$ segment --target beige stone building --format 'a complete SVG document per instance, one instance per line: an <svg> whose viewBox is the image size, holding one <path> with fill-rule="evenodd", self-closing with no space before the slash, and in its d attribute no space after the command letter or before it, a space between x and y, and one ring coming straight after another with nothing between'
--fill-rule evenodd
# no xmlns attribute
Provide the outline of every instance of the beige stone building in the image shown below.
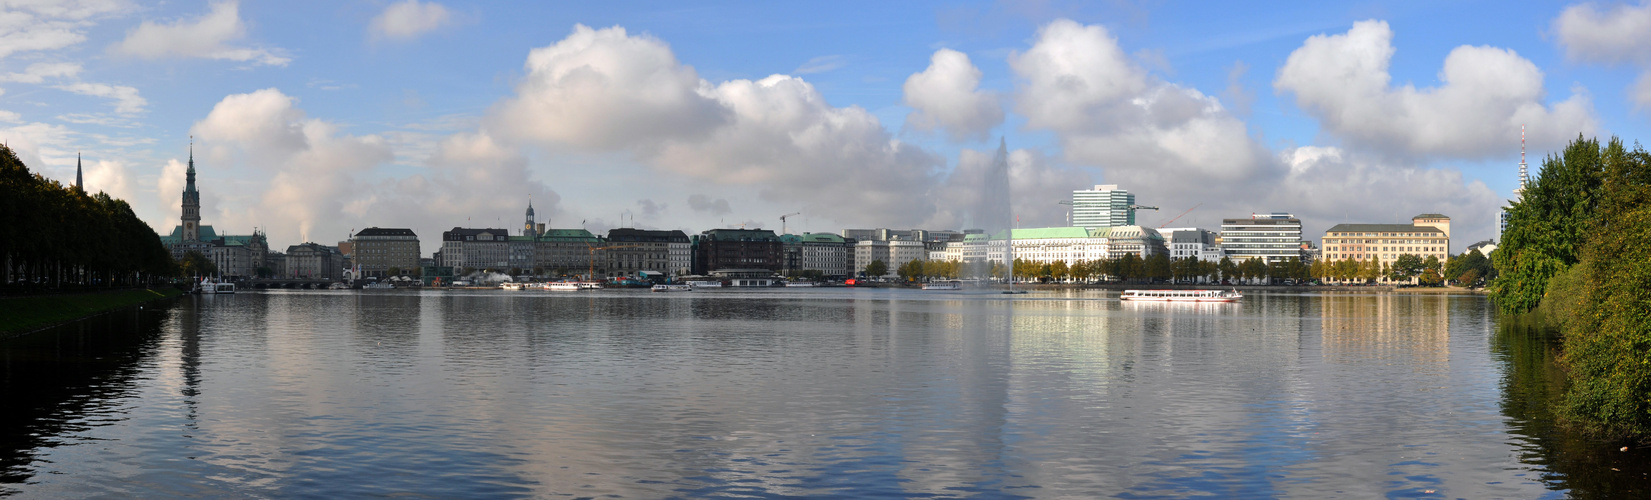
<svg viewBox="0 0 1651 500"><path fill-rule="evenodd" d="M1440 214L1423 214L1412 218L1412 224L1338 224L1327 231L1323 240L1321 253L1327 261L1337 261L1349 259L1365 261L1373 258L1384 264L1392 264L1400 255L1413 254L1425 259L1430 256L1436 257L1442 262L1448 258L1450 245L1450 218Z"/></svg>

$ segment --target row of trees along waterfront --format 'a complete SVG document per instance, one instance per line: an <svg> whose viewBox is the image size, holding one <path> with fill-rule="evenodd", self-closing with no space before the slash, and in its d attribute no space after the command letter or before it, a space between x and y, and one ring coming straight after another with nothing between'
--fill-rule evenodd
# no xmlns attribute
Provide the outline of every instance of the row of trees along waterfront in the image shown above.
<svg viewBox="0 0 1651 500"><path fill-rule="evenodd" d="M128 286L146 283L175 274L174 261L154 230L136 216L127 203L101 192L93 195L30 172L11 149L0 145L0 261L5 265L3 275L7 285L33 289L84 286Z"/></svg>
<svg viewBox="0 0 1651 500"><path fill-rule="evenodd" d="M1572 380L1559 410L1562 417L1583 428L1617 438L1651 439L1651 154L1637 144L1631 151L1616 137L1604 144L1579 137L1558 154L1546 157L1540 171L1508 209L1508 225L1499 248L1490 256L1498 275L1487 288L1498 307L1512 319L1545 323L1558 329L1562 339L1560 360Z"/></svg>
<svg viewBox="0 0 1651 500"><path fill-rule="evenodd" d="M1294 258L1268 264L1256 258L1237 262L1225 257L1219 262L1202 261L1191 257L1175 259L1162 254L1154 255L1144 259L1134 254L1125 254L1115 258L1093 260L1040 262L1017 258L1013 264L1013 274L1017 280L1076 281L1123 281L1162 280L1193 281L1201 279L1212 281L1223 279L1246 281L1269 279L1284 279L1305 280L1310 278L1309 267ZM913 280L962 278L966 272L965 267L958 261L913 260L901 265L895 272L903 279ZM1008 270L1000 263L993 261L990 273L995 277L1004 278ZM868 275L881 275L872 271L887 270L878 260L866 268Z"/></svg>
<svg viewBox="0 0 1651 500"><path fill-rule="evenodd" d="M1021 259L1015 259L1014 274L1020 280L1080 281L1109 280L1134 281L1138 280L1215 281L1223 279L1247 282L1262 280L1305 280L1316 278L1329 282L1368 283L1384 279L1394 283L1414 279L1423 286L1441 286L1448 279L1464 286L1479 286L1495 274L1494 268L1485 256L1474 250L1442 262L1432 256L1424 258L1413 254L1401 255L1391 263L1368 260L1315 261L1306 266L1296 259L1267 263L1257 258L1240 261L1224 258L1217 262L1202 261L1191 257L1176 259L1160 254L1143 259L1131 254L1109 259L1082 261L1070 264L1065 261L1037 262ZM903 280L960 279L966 272L963 265L957 261L911 260L895 271ZM880 260L867 266L867 275L883 275L887 270ZM1004 267L994 261L991 274L1000 278L1004 276Z"/></svg>

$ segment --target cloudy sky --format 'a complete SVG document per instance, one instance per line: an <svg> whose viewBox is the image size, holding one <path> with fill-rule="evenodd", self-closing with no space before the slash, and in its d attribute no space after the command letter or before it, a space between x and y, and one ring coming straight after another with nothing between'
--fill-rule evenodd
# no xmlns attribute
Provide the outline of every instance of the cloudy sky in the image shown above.
<svg viewBox="0 0 1651 500"><path fill-rule="evenodd" d="M1068 192L1101 183L1121 184L1159 212L1141 212L1141 223L1154 227L1190 209L1176 224L1218 228L1220 219L1281 210L1304 218L1310 240L1340 222L1404 222L1417 213L1441 212L1454 218L1453 251L1494 235L1493 214L1515 188L1521 124L1533 165L1577 135L1651 139L1651 4L1300 2L1256 10L1241 2L880 2L797 5L787 2L333 2L2 0L0 20L0 137L39 173L72 182L77 152L85 157L87 188L127 199L157 229L168 232L176 223L191 135L206 223L231 234L263 229L277 248L305 241L337 242L361 227L412 227L432 252L442 231L457 226L519 228L528 199L551 227L702 229L742 225L778 229L784 213L792 232L864 227L957 229L969 224L985 167L1001 138L1009 145L1015 214L1024 228L1064 224Z"/></svg>

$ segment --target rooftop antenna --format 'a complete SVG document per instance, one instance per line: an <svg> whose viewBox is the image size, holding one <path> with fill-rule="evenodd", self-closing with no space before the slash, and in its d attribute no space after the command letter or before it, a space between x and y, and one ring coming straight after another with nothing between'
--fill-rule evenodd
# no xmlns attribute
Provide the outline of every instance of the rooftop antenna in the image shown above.
<svg viewBox="0 0 1651 500"><path fill-rule="evenodd" d="M1525 125L1521 124L1521 160L1519 164L1519 185L1518 192L1522 193L1527 186L1528 182L1528 168L1526 160L1525 144L1526 140Z"/></svg>

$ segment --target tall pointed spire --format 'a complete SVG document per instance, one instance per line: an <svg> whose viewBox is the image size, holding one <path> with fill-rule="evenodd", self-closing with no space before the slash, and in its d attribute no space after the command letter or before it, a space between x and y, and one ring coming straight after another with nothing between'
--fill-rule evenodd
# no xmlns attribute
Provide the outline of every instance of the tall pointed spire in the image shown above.
<svg viewBox="0 0 1651 500"><path fill-rule="evenodd" d="M84 191L82 179L82 169L81 154L77 151L77 170L76 177L75 186L77 190Z"/></svg>

